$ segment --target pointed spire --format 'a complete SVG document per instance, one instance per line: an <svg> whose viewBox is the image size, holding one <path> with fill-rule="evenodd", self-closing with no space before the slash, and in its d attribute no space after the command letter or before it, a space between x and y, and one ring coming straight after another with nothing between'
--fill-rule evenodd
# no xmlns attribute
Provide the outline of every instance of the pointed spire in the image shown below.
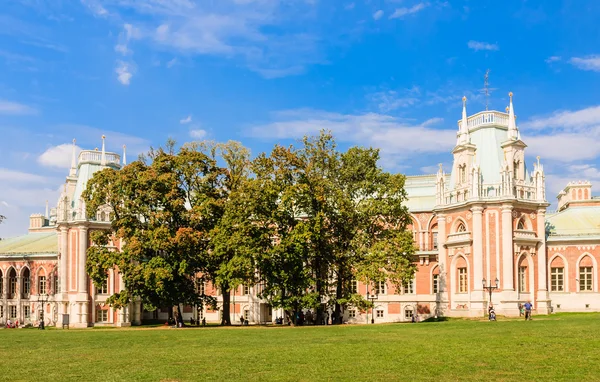
<svg viewBox="0 0 600 382"><path fill-rule="evenodd" d="M48 200L46 200L45 211L45 218L48 219L49 219L49 211Z"/></svg>
<svg viewBox="0 0 600 382"><path fill-rule="evenodd" d="M106 160L105 143L105 135L102 135L102 148L101 161L101 165L104 166L106 165Z"/></svg>
<svg viewBox="0 0 600 382"><path fill-rule="evenodd" d="M459 132L458 144L464 144L469 143L469 134L467 118L466 107L466 100L467 100L466 96L463 96L462 101L463 101L462 118L460 127Z"/></svg>
<svg viewBox="0 0 600 382"><path fill-rule="evenodd" d="M126 145L123 145L123 156L122 161L124 167L127 163L126 154Z"/></svg>
<svg viewBox="0 0 600 382"><path fill-rule="evenodd" d="M513 93L509 92L510 101L509 106L509 111L508 132L508 138L514 140L518 139L518 133L516 125L516 120L515 118L513 104L512 99Z"/></svg>
<svg viewBox="0 0 600 382"><path fill-rule="evenodd" d="M76 141L77 140L73 139L72 144L72 158L70 172L69 171L69 176L75 176L76 174L77 168L76 149Z"/></svg>

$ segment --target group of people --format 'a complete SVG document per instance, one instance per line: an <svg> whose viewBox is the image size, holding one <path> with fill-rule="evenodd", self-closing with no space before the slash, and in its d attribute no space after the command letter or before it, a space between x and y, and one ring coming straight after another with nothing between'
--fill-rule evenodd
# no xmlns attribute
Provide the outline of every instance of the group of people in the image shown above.
<svg viewBox="0 0 600 382"><path fill-rule="evenodd" d="M525 320L531 320L531 314L533 306L530 301L528 301L524 304L519 304L519 310L520 316L525 316ZM496 315L495 310L493 304L490 303L488 309L488 317L490 321L496 321Z"/></svg>
<svg viewBox="0 0 600 382"><path fill-rule="evenodd" d="M6 328L18 328L19 326L19 322L18 320L14 322L12 320L8 319L6 322Z"/></svg>

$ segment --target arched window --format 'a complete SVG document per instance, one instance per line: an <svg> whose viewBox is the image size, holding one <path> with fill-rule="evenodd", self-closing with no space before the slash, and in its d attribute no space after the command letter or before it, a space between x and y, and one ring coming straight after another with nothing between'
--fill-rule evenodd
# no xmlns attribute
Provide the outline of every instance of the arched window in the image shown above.
<svg viewBox="0 0 600 382"><path fill-rule="evenodd" d="M456 289L457 293L468 293L469 289L469 282L467 264L465 258L461 256L457 259L456 266L456 278L457 282Z"/></svg>
<svg viewBox="0 0 600 382"><path fill-rule="evenodd" d="M45 272L43 268L40 268L38 272L38 279L37 290L39 295L43 294L47 294L48 289L47 286L47 282Z"/></svg>
<svg viewBox="0 0 600 382"><path fill-rule="evenodd" d="M518 161L514 161L514 179L519 179L519 172L520 162Z"/></svg>
<svg viewBox="0 0 600 382"><path fill-rule="evenodd" d="M584 192L584 198L585 200L589 199L589 195L588 191L589 193L588 189L585 189Z"/></svg>
<svg viewBox="0 0 600 382"><path fill-rule="evenodd" d="M100 214L100 221L106 221L106 214L103 210Z"/></svg>
<svg viewBox="0 0 600 382"><path fill-rule="evenodd" d="M466 228L464 224L464 223L461 222L458 226L456 232L466 232Z"/></svg>
<svg viewBox="0 0 600 382"><path fill-rule="evenodd" d="M11 269L8 274L9 281L9 285L8 294L9 294L8 298L12 299L16 298L17 282L17 276L16 272L14 268L11 268Z"/></svg>
<svg viewBox="0 0 600 382"><path fill-rule="evenodd" d="M527 268L528 263L526 257L522 256L519 262L518 269L518 293L527 293L529 290L528 266Z"/></svg>
<svg viewBox="0 0 600 382"><path fill-rule="evenodd" d="M431 229L432 233L431 240L433 250L437 250L438 248L438 227L436 223Z"/></svg>
<svg viewBox="0 0 600 382"><path fill-rule="evenodd" d="M552 261L550 267L550 288L552 292L565 292L565 272L563 259L559 256L556 256Z"/></svg>
<svg viewBox="0 0 600 382"><path fill-rule="evenodd" d="M434 294L439 293L440 289L439 280L439 266L436 266L433 271L432 274L432 293Z"/></svg>
<svg viewBox="0 0 600 382"><path fill-rule="evenodd" d="M590 256L585 255L587 256L583 257L579 263L579 291L593 291L593 275L594 269L593 262Z"/></svg>
<svg viewBox="0 0 600 382"><path fill-rule="evenodd" d="M22 298L29 298L30 292L30 285L31 287L30 278L30 272L29 268L25 268L23 271L22 276Z"/></svg>
<svg viewBox="0 0 600 382"><path fill-rule="evenodd" d="M517 229L520 230L525 230L525 227L524 220L522 217L518 222Z"/></svg>

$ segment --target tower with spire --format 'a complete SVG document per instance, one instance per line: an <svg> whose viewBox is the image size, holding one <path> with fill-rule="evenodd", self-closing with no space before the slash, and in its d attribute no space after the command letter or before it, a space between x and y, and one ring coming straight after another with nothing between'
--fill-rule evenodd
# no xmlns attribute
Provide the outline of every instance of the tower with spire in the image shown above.
<svg viewBox="0 0 600 382"><path fill-rule="evenodd" d="M107 168L118 170L122 167L120 154L106 151L106 136L102 135L102 142L101 151L96 150L82 150L77 154L78 150L75 139L73 142L71 166L56 207L56 224L55 228L58 232L59 247L59 282L56 298L60 306L59 313L68 323L70 327L86 327L96 322L102 323L105 317L112 324L119 326L129 325L128 308L113 311L111 308L105 306L98 300L106 297L98 294L86 271L87 250L92 244L90 237L90 232L107 228L110 224L110 210L102 208L93 215L88 217L85 201L82 195L93 175L97 172ZM107 280L107 286L109 290L117 290L122 287L116 271L111 271ZM122 159L125 160L125 146ZM133 318L139 320L140 314Z"/></svg>
<svg viewBox="0 0 600 382"><path fill-rule="evenodd" d="M545 274L541 277L546 268L545 256L537 256L538 252L545 255L545 237L544 216L548 204L545 198L545 181L543 167L538 160L531 175L527 169L525 158L526 144L522 141L516 121L511 91L507 113L487 110L468 116L466 109L466 97L463 97L462 118L458 121L457 144L452 152L453 156L452 171L448 179L441 168L436 177L436 206L434 210L438 220L439 230L438 243L440 268L447 271L440 273L440 285L444 285L440 294L441 305L446 306L450 314L466 306L470 316L481 316L489 304L493 304L499 312L514 316L519 303L529 299L535 302L538 312L548 312L548 295ZM494 284L498 279L498 291L490 302L484 287Z"/></svg>

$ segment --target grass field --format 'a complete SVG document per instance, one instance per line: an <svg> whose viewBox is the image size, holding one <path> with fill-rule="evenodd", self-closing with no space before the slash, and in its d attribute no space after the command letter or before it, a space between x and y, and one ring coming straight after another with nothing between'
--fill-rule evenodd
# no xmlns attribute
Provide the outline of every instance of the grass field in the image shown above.
<svg viewBox="0 0 600 382"><path fill-rule="evenodd" d="M477 380L500 381L529 380L600 380L600 314L557 314L545 317L539 316L532 321L508 320L495 322L464 320L452 320L434 323L311 327L278 327L194 328L180 329L146 328L71 330L0 330L0 380L55 381L182 381L205 380L225 381L282 380L296 381L341 380Z"/></svg>

